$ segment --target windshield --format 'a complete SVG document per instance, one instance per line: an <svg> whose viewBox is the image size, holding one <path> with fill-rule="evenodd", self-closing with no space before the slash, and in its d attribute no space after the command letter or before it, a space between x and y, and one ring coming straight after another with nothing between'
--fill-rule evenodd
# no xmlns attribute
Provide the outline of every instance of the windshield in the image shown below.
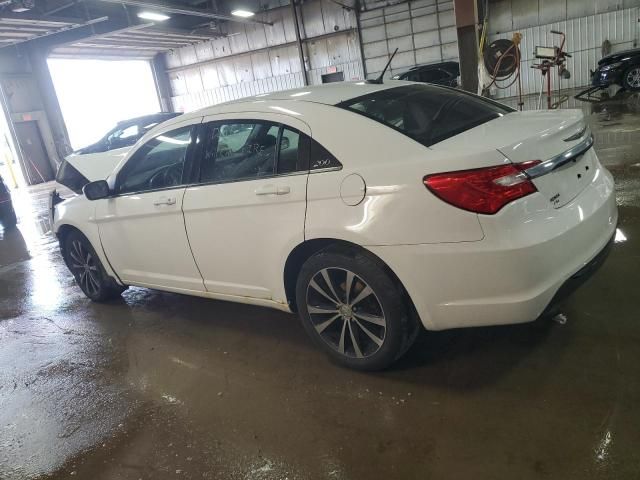
<svg viewBox="0 0 640 480"><path fill-rule="evenodd" d="M457 90L428 85L410 85L388 89L346 101L338 106L361 114L395 129L426 146L430 146L467 130L514 111L513 109L493 101Z"/></svg>

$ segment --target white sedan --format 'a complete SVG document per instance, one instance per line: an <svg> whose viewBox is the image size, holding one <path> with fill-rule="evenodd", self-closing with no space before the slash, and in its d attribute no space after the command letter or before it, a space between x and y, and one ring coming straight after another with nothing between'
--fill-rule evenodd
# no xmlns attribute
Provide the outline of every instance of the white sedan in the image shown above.
<svg viewBox="0 0 640 480"><path fill-rule="evenodd" d="M591 134L579 110L519 112L484 98L443 87L405 82L382 84L356 82L274 93L191 112L163 123L142 137L107 179L88 183L83 194L55 206L54 225L65 261L85 294L95 302L112 298L131 285L264 306L298 313L310 337L339 363L361 370L387 367L408 349L422 326L428 330L528 322L541 317L570 286L583 278L600 261L616 229L617 217L613 179L596 158Z"/></svg>

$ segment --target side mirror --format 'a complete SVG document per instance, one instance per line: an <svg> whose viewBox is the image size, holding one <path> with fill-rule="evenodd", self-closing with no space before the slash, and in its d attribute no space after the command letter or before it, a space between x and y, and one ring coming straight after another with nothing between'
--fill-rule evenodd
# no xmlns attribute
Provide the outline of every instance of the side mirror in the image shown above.
<svg viewBox="0 0 640 480"><path fill-rule="evenodd" d="M99 180L86 184L83 188L83 193L90 201L106 198L111 194L110 189L108 184L106 180Z"/></svg>

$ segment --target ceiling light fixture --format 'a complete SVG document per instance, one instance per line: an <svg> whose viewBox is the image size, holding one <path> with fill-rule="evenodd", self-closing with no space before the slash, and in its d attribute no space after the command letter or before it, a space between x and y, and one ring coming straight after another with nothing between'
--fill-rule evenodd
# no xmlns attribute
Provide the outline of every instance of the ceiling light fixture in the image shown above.
<svg viewBox="0 0 640 480"><path fill-rule="evenodd" d="M254 12L249 11L244 9L236 9L232 11L231 10L231 15L239 17L246 18L254 16Z"/></svg>
<svg viewBox="0 0 640 480"><path fill-rule="evenodd" d="M164 21L169 20L170 16L160 13L148 11L142 11L137 14L138 17L142 19L154 21Z"/></svg>

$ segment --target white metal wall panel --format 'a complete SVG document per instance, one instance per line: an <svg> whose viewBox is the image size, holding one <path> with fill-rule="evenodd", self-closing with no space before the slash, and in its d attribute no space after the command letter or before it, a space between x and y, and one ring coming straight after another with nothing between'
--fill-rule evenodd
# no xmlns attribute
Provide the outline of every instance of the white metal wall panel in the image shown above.
<svg viewBox="0 0 640 480"><path fill-rule="evenodd" d="M231 52L233 54L243 53L249 51L249 44L244 25L236 23L231 23L231 28L230 29L228 38Z"/></svg>
<svg viewBox="0 0 640 480"><path fill-rule="evenodd" d="M636 7L640 7L640 0L489 0L489 26L491 34L495 34L553 23Z"/></svg>
<svg viewBox="0 0 640 480"><path fill-rule="evenodd" d="M322 1L320 0L319 1L305 2L301 5L300 12L302 17L303 31L306 37L312 37L322 35L325 31L322 12Z"/></svg>
<svg viewBox="0 0 640 480"><path fill-rule="evenodd" d="M273 73L271 67L271 65L268 52L264 51L252 54L251 55L251 65L255 79L260 80L272 77Z"/></svg>
<svg viewBox="0 0 640 480"><path fill-rule="evenodd" d="M174 109L187 111L222 102L267 92L299 87L304 84L295 38L295 31L290 6L260 14L274 24L272 26L256 24L229 24L228 36L193 46L188 46L166 55ZM346 10L331 0L309 0L302 5L301 33L305 38L321 36L317 39L305 42L304 46L309 67L308 76L310 84L322 83L322 75L336 71L343 71L345 80L356 80L364 78L357 35L352 29L356 26L355 12ZM410 47L399 31L398 41L404 41L403 48ZM401 13L403 8L408 15L407 6L394 9L395 14ZM386 50L386 32L382 26L382 36ZM407 16L403 25L410 29L410 21ZM398 61L407 61L400 57Z"/></svg>
<svg viewBox="0 0 640 480"><path fill-rule="evenodd" d="M636 47L640 38L640 6L592 15L518 30L522 35L521 52L522 56L521 67L523 94L539 93L541 84L541 73L531 67L536 61L534 57L534 46L548 46L559 45L559 37L550 33L551 29L565 32L567 40L566 49L573 56L567 60L567 67L571 73L570 80L559 80L556 75L552 80L554 90L568 88L582 87L590 84L590 71L596 68L597 62L601 57L601 46L605 39L611 42L613 51L619 51ZM517 95L516 86L503 90L497 90L497 97L502 98ZM490 41L499 38L512 38L514 31L490 36Z"/></svg>
<svg viewBox="0 0 640 480"><path fill-rule="evenodd" d="M214 53L214 58L220 58L226 56L231 55L231 50L228 38L224 37L224 38L215 39L211 41L213 47ZM188 64L182 64L178 66L187 65Z"/></svg>
<svg viewBox="0 0 640 480"><path fill-rule="evenodd" d="M283 13L285 12L267 12L265 16L265 20L274 24L272 25L265 25L264 30L267 43L270 46L278 45L286 42L285 29L285 23Z"/></svg>
<svg viewBox="0 0 640 480"><path fill-rule="evenodd" d="M205 65L199 69L202 77L203 87L204 91L215 89L221 86L217 68L215 64Z"/></svg>
<svg viewBox="0 0 640 480"><path fill-rule="evenodd" d="M213 59L214 57L212 44L209 42L204 42L198 44L194 46L197 60L200 62Z"/></svg>
<svg viewBox="0 0 640 480"><path fill-rule="evenodd" d="M433 63L445 60L456 60L458 56L457 36L452 0L413 0L390 6L381 6L362 13L361 18L363 53L368 76L372 77L380 73L386 64L391 53L398 47L398 52L394 58L386 75L390 76L420 64ZM368 1L367 6L373 5Z"/></svg>

